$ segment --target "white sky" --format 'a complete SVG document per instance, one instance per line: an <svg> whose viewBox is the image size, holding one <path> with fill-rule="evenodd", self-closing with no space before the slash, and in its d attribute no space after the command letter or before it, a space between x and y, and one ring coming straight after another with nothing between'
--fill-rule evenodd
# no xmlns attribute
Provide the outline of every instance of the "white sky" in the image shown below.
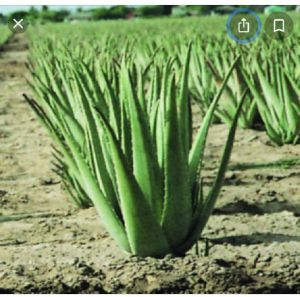
<svg viewBox="0 0 300 297"><path fill-rule="evenodd" d="M19 10L27 10L32 6L28 5L0 5L0 13L6 14L9 13ZM90 6L84 5L48 5L49 8L54 9L65 9L69 10L74 11L79 7L81 7L84 9L95 8L101 6L105 6L103 5L88 5ZM38 9L41 9L42 6L40 5L31 5Z"/></svg>

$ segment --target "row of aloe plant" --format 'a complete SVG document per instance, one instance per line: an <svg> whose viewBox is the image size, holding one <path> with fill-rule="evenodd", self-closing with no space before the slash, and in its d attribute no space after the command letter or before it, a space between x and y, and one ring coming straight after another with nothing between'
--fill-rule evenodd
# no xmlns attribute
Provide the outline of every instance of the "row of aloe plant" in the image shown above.
<svg viewBox="0 0 300 297"><path fill-rule="evenodd" d="M271 140L278 145L299 143L300 137L300 85L297 81L279 62L266 63L262 66L257 62L255 62L255 66L257 78L256 83L252 80L244 72L244 76L251 91L255 99L262 119L265 125L267 133Z"/></svg>
<svg viewBox="0 0 300 297"><path fill-rule="evenodd" d="M208 130L218 103L239 59L235 60L230 67L211 104L193 141L191 123L193 119L189 94L189 71L191 56L191 44L187 48L182 69L176 66L177 55L157 64L154 60L145 67L137 64L129 57L124 56L107 67L101 67L97 60L86 62L77 59L63 46L52 55L44 55L45 49L34 49L34 58L29 66L33 78L31 84L35 94L34 99L24 96L48 131L54 142L55 166L72 198L80 206L94 205L105 227L121 248L136 255L161 257L168 253L183 254L196 243L206 224L219 194L233 145L235 132L244 97L238 104L214 181L208 194L204 195L201 180L201 171Z"/></svg>
<svg viewBox="0 0 300 297"><path fill-rule="evenodd" d="M283 120L277 128L277 132L271 131L272 123L275 119L267 109L268 117L264 116L262 109L258 107L260 99L255 95L249 83L255 86L256 94L260 94L264 101L267 95L263 92L257 68L253 64L254 59L260 61L263 74L270 85L274 86L270 73L276 63L288 73L297 92L300 85L299 60L299 37L294 36L282 42L265 39L247 46L238 46L232 41L221 36L203 35L198 35L195 27L199 22L191 20L186 22L165 21L166 30L161 31L155 22L144 22L134 29L132 23L111 23L97 27L103 31L100 37L96 39L91 26L80 28L87 36L76 45L71 38L77 38L75 32L70 32L69 44L76 55L88 63L96 53L99 57L98 62L106 64L101 67L110 68L110 59L118 60L125 52L130 53L139 67L147 68L154 55L157 62L161 63L172 55L178 55L179 59L173 64L177 71L181 68L184 61L184 51L185 41L193 37L195 44L191 58L189 93L191 97L198 102L202 116L204 116L233 59L238 56L242 56L241 63L234 71L228 82L216 111L213 121L231 124L237 104L241 99L246 85L251 90L246 94L247 99L242 109L238 124L242 128L251 128L256 127L265 128L272 141L278 145L298 142L299 134L299 128L291 128ZM288 91L290 98L295 98L291 104L294 109L299 109L299 98L293 92ZM177 31L179 24L182 28L180 37L169 33ZM111 34L112 27L116 25L117 33ZM281 108L276 99L277 110ZM60 34L66 33L67 26ZM153 32L152 36L143 32ZM123 34L129 30L131 34ZM207 19L208 25L211 20Z"/></svg>
<svg viewBox="0 0 300 297"><path fill-rule="evenodd" d="M210 45L202 46L199 44L198 51L193 54L191 69L192 81L191 92L192 96L199 103L202 115L204 115L212 100L212 95L223 80L233 58L240 54L242 57L240 65L237 66L226 87L222 96L223 97L216 111L216 116L215 121L220 121L231 125L234 115L234 111L243 95L243 91L247 86L250 90L247 95L247 100L243 107L239 121L239 126L243 128L251 128L256 124L258 119L263 122L265 128L268 135L273 142L278 145L299 143L300 131L300 119L299 115L300 107L300 93L299 64L300 66L299 46L294 41L288 41L286 46L280 43L271 43L267 49L266 43L261 43L250 48L240 47L240 48L229 46L224 52L224 47L215 42L215 48L212 52Z"/></svg>
<svg viewBox="0 0 300 297"><path fill-rule="evenodd" d="M230 52L225 54L217 51L212 55L208 56L204 50L200 50L199 52L194 52L191 67L191 75L193 83L191 90L192 96L199 104L202 116L205 114L211 103L215 91L221 84L230 66L231 61L238 55L235 51ZM241 100L244 96L243 92L247 89L247 84L242 74L242 69L247 69L245 60L241 58L241 63L235 68L222 95L222 99L216 110L215 122L222 122L231 125L234 118L236 108ZM238 124L242 128L252 128L257 114L257 109L255 100L253 100L252 94L248 93L246 95L247 99L242 109Z"/></svg>

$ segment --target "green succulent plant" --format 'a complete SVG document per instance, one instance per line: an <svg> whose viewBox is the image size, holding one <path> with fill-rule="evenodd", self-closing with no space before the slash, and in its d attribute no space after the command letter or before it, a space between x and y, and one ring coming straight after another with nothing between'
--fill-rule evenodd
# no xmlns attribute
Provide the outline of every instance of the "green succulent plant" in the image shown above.
<svg viewBox="0 0 300 297"><path fill-rule="evenodd" d="M295 144L299 142L300 132L300 88L296 78L293 78L291 74L278 63L268 63L267 62L265 72L263 67L256 62L255 65L256 75L256 79L250 79L248 75L244 72L244 76L255 99L262 119L265 125L266 131L271 140L278 145L291 144Z"/></svg>
<svg viewBox="0 0 300 297"><path fill-rule="evenodd" d="M237 58L229 69L211 104L193 141L191 125L192 117L188 87L191 45L188 46L183 67L174 71L176 56L170 58L162 64L151 63L145 70L124 56L120 62L104 69L76 59L67 51L45 58L42 51L36 50L36 61L29 66L33 76L32 87L36 95L35 100L25 96L27 101L48 130L54 141L55 147L54 155L56 168L73 199L79 205L94 205L108 231L122 249L135 255L161 257L168 253L183 254L196 243L211 214L221 187L233 145L235 132L244 97L237 107L215 178L208 195L204 196L201 180L201 169L208 131L217 105L238 60Z"/></svg>

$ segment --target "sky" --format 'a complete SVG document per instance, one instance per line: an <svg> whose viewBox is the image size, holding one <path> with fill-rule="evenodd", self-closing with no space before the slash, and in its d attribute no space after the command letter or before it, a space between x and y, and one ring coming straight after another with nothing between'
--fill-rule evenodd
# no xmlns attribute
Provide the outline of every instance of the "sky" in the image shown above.
<svg viewBox="0 0 300 297"><path fill-rule="evenodd" d="M0 13L5 14L6 14L19 10L26 10L30 9L31 6L27 5L15 5L17 6L9 5L0 5ZM100 4L99 6L93 5L87 6L81 5L83 6L75 5L77 6L71 5L48 5L49 8L56 10L62 9L66 9L72 11L77 11L75 10L79 7L81 7L84 9L95 8L101 6ZM36 5L33 6L37 9L41 9L42 6Z"/></svg>

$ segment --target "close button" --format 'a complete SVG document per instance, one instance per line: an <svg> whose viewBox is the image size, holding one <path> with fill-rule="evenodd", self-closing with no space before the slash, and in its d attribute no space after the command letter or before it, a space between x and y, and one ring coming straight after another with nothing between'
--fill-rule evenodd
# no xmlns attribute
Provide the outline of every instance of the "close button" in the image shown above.
<svg viewBox="0 0 300 297"><path fill-rule="evenodd" d="M28 26L28 24L25 18L19 18L13 17L8 20L8 26L10 30L14 33L21 33L25 32Z"/></svg>

